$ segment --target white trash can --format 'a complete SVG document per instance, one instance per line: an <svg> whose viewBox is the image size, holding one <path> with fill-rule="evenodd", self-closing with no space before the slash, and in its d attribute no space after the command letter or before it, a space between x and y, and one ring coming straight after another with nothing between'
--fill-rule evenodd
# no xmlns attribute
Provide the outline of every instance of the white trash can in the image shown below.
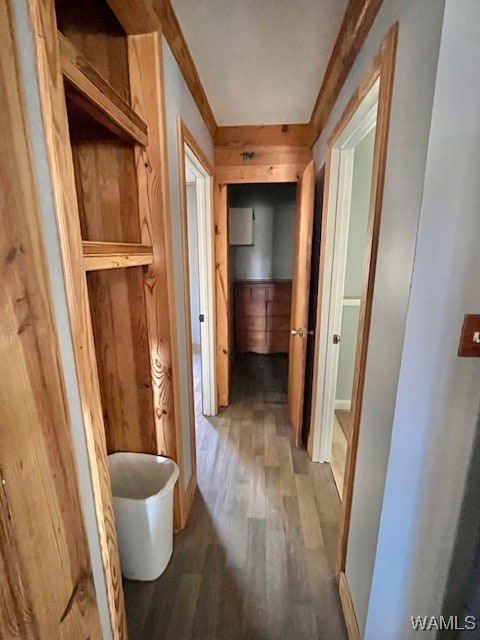
<svg viewBox="0 0 480 640"><path fill-rule="evenodd" d="M126 452L110 454L108 459L121 566L123 576L131 580L150 581L156 579L163 573L170 559L173 548L173 489L179 475L179 469L173 460L159 456Z"/></svg>

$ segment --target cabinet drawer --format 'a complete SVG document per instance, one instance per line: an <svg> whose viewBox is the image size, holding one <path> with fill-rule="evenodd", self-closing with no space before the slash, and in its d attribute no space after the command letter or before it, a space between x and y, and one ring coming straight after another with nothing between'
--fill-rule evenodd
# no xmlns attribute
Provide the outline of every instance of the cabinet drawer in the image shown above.
<svg viewBox="0 0 480 640"><path fill-rule="evenodd" d="M267 302L267 316L290 316L290 301L288 300L283 301Z"/></svg>
<svg viewBox="0 0 480 640"><path fill-rule="evenodd" d="M266 319L266 327L267 331L285 331L289 332L290 328L290 316L268 316Z"/></svg>
<svg viewBox="0 0 480 640"><path fill-rule="evenodd" d="M249 303L244 303L240 306L235 309L235 314L237 318L243 316L266 316L266 302L251 302Z"/></svg>
<svg viewBox="0 0 480 640"><path fill-rule="evenodd" d="M288 331L267 331L265 335L266 342L268 349L268 353L283 352L288 352L289 348L289 340L290 336Z"/></svg>
<svg viewBox="0 0 480 640"><path fill-rule="evenodd" d="M266 327L266 316L239 316L237 315L235 319L235 325L236 331L240 330L261 331L265 331Z"/></svg>
<svg viewBox="0 0 480 640"><path fill-rule="evenodd" d="M263 285L252 285L251 288L251 297L252 301L265 301L267 298L266 291L266 287Z"/></svg>
<svg viewBox="0 0 480 640"><path fill-rule="evenodd" d="M235 286L235 300L236 304L248 303L252 301L252 288L249 286Z"/></svg>
<svg viewBox="0 0 480 640"><path fill-rule="evenodd" d="M286 283L277 283L269 287L267 291L267 301L285 301L290 302L291 296L291 283L290 282Z"/></svg>

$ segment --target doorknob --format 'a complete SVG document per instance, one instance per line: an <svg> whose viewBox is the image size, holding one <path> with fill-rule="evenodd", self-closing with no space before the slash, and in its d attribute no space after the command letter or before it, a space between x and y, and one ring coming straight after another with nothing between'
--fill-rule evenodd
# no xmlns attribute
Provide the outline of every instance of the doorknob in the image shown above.
<svg viewBox="0 0 480 640"><path fill-rule="evenodd" d="M292 329L291 332L292 337L297 335L301 337L305 337L308 335L312 335L314 334L313 330L309 330L302 328L298 328L300 329Z"/></svg>

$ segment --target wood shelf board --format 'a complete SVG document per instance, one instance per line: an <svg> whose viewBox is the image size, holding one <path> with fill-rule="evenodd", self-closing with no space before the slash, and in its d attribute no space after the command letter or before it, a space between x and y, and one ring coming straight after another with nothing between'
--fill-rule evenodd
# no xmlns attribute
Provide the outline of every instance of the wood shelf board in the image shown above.
<svg viewBox="0 0 480 640"><path fill-rule="evenodd" d="M121 139L127 141L146 146L148 142L148 131L147 126L134 110L96 70L93 66L75 47L68 39L58 32L58 36L62 71L65 83L65 91L68 99Z"/></svg>
<svg viewBox="0 0 480 640"><path fill-rule="evenodd" d="M117 243L84 241L82 244L83 250L85 271L90 271L134 267L152 264L153 260L153 247L148 245L129 243Z"/></svg>

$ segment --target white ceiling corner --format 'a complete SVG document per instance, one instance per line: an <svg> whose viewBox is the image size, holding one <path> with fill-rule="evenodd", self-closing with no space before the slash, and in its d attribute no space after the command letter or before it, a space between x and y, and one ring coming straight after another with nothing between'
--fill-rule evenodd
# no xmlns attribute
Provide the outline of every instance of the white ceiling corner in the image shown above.
<svg viewBox="0 0 480 640"><path fill-rule="evenodd" d="M349 0L171 0L218 125L281 124L308 122Z"/></svg>

